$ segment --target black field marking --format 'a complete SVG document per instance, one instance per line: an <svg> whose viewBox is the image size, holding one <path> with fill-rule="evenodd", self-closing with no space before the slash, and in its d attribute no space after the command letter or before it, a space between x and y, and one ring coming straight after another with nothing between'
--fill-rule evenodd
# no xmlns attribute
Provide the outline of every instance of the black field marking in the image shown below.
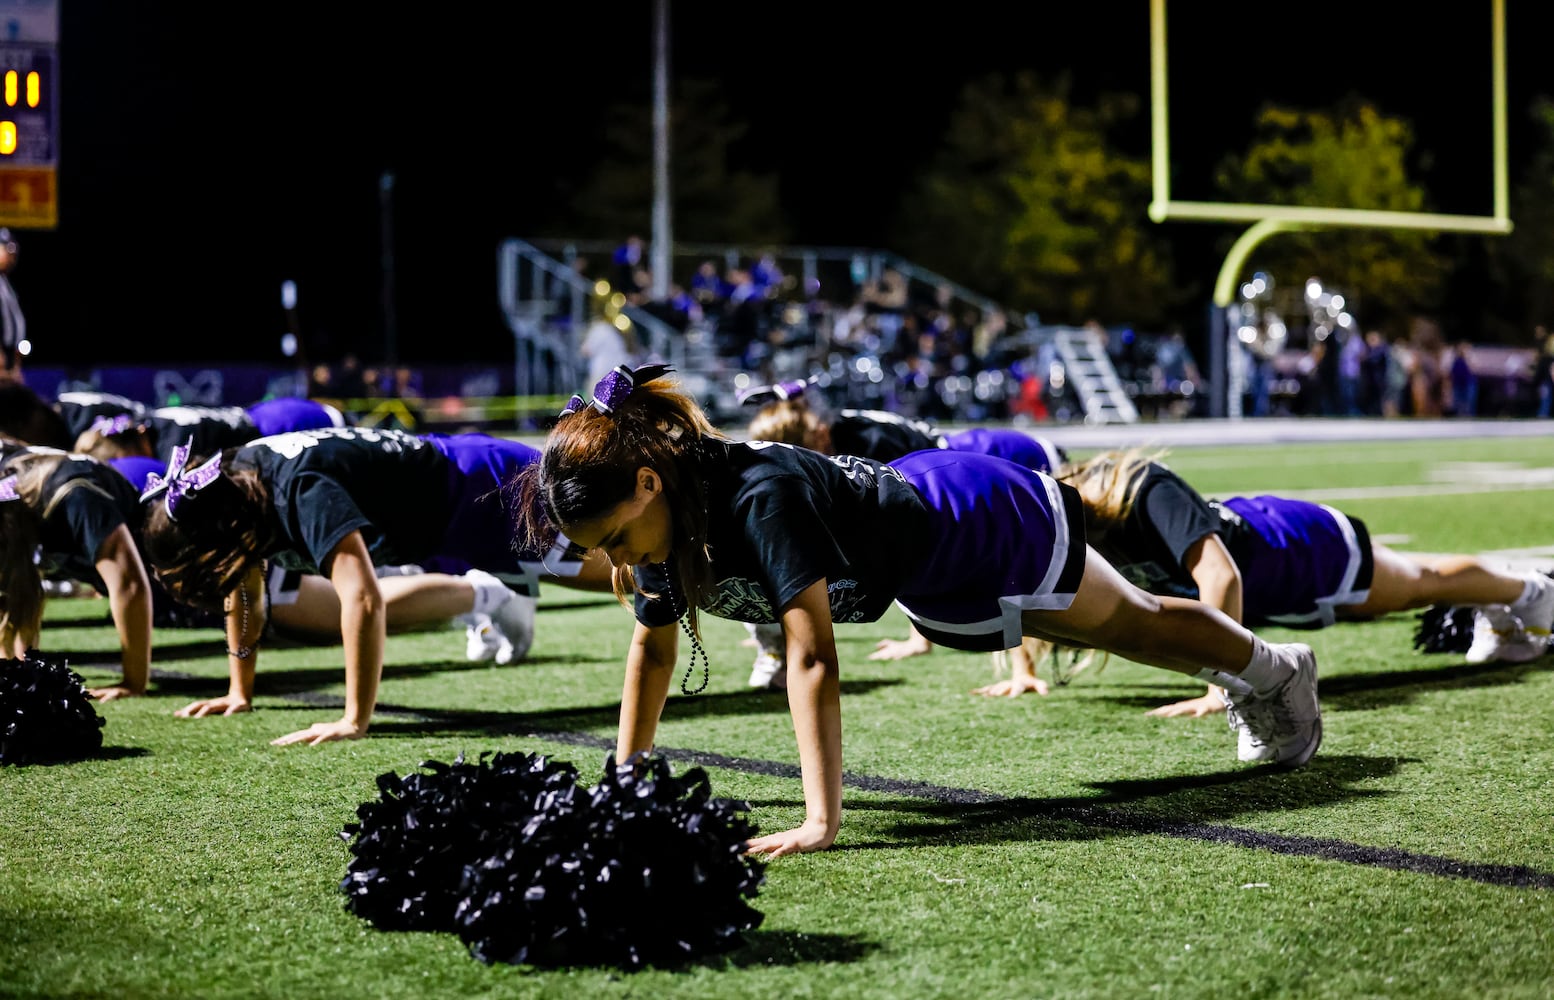
<svg viewBox="0 0 1554 1000"><path fill-rule="evenodd" d="M1313 858L1515 888L1554 889L1554 874L1522 866L1470 863L1450 858L1368 846L1333 839L1283 835L1221 825L1185 822L1138 815L1113 806L1058 807L1043 812L1046 819L1071 821L1088 827L1263 850L1278 854ZM1012 801L1010 797L974 790L844 772L843 785L860 790L900 795L954 805L981 805ZM657 751L666 758L695 765L782 778L800 779L800 767L788 763L727 756L697 750L659 747ZM584 732L514 727L514 735L566 745L612 750L616 741ZM442 721L437 714L380 703L375 712L422 722ZM283 695L284 700L325 707L343 707L343 698L315 693ZM190 680L195 675L153 670L152 676Z"/></svg>

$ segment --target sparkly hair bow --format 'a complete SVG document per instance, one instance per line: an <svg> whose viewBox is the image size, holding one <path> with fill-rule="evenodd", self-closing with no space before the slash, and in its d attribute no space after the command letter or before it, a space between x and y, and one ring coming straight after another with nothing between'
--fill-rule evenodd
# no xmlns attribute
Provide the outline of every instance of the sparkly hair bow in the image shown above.
<svg viewBox="0 0 1554 1000"><path fill-rule="evenodd" d="M94 419L90 427L90 431L95 431L104 436L113 436L121 434L128 430L134 421L130 414L120 414L115 416L99 416Z"/></svg>
<svg viewBox="0 0 1554 1000"><path fill-rule="evenodd" d="M739 390L735 395L740 404L763 404L773 401L781 401L801 397L813 380L789 380L770 385L758 385Z"/></svg>
<svg viewBox="0 0 1554 1000"><path fill-rule="evenodd" d="M204 488L220 476L220 457L219 453L193 471L185 471L193 441L192 434L188 441L174 449L165 474L160 476L154 473L147 476L147 485L140 498L142 502L151 500L165 493L168 516L172 520L176 509L189 494Z"/></svg>
<svg viewBox="0 0 1554 1000"><path fill-rule="evenodd" d="M663 364L652 364L639 367L634 371L627 366L621 365L601 378L595 386L592 399L586 400L575 394L561 413L561 417L572 415L589 406L604 414L611 414L631 393L635 388L661 377L674 370L671 366Z"/></svg>
<svg viewBox="0 0 1554 1000"><path fill-rule="evenodd" d="M17 476L13 474L0 479L0 502L15 501L21 499L17 490Z"/></svg>

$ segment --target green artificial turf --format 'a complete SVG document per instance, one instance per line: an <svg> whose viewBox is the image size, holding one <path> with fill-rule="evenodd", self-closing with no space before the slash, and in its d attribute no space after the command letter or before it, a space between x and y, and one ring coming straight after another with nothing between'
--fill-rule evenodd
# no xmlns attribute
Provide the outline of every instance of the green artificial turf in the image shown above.
<svg viewBox="0 0 1554 1000"><path fill-rule="evenodd" d="M539 968L478 963L452 935L380 932L348 912L337 886L351 857L341 831L384 773L496 750L552 754L596 778L613 739L630 614L606 598L552 587L543 596L531 658L507 669L464 662L462 634L451 628L390 637L379 714L365 741L273 748L271 738L335 716L343 686L338 648L271 645L262 651L255 713L228 718L174 719L178 706L226 689L220 635L196 630L159 630L151 696L103 705L105 749L99 758L63 765L0 768L0 995L31 997L1137 997L1546 997L1554 992L1554 738L1554 662L1469 667L1458 656L1415 653L1413 613L1313 632L1265 631L1269 639L1309 641L1319 654L1326 735L1320 754L1296 773L1239 763L1223 719L1150 719L1147 708L1200 691L1195 681L1117 659L1043 698L981 699L968 692L993 678L989 657L943 651L894 664L867 661L876 639L907 632L899 611L872 625L840 626L847 811L834 850L773 861L755 905L765 919L738 950L677 969ZM1498 552L1554 546L1554 513L1548 488L1439 493L1554 472L1554 441L1520 439L1176 450L1166 460L1208 496L1295 490L1354 514L1400 550ZM738 624L704 621L713 679L705 694L671 697L658 737L678 772L691 765L681 752L705 754L715 795L746 801L760 830L780 830L803 817L796 751L784 695L744 687L752 656ZM43 649L66 654L91 684L116 676L104 600L51 601ZM642 921L685 919L681 913L641 913Z"/></svg>

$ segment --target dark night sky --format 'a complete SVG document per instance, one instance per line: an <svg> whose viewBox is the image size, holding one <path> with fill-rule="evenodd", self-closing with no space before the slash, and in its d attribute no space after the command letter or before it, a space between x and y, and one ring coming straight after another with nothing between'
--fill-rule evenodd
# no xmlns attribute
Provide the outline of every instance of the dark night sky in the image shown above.
<svg viewBox="0 0 1554 1000"><path fill-rule="evenodd" d="M410 360L507 359L509 342L496 307L495 250L499 240L557 223L557 183L584 175L595 154L601 108L625 100L650 110L652 4L340 5L284 0L225 13L212 6L62 2L60 228L21 234L21 261L13 277L44 365L76 360L278 359L281 279L299 281L306 332L370 356L381 337L378 177L394 171L400 355ZM751 123L737 165L778 176L796 243L880 247L913 174L930 159L965 80L999 69L1073 74L1077 98L1115 89L1149 95L1148 2L1104 0L1075 4L963 1L923 9L832 1L734 5L680 2L672 7L672 77L721 80L735 115ZM1228 0L1178 0L1170 4L1173 146L1182 174L1176 195L1208 198L1209 165L1245 144L1247 122L1265 100L1316 108L1354 91L1413 121L1436 166L1427 181L1441 211L1489 212L1489 0L1442 4L1316 0L1275 11ZM1554 92L1544 53L1554 15L1542 0L1508 0L1511 130L1515 159L1532 96ZM1186 248L1224 231L1201 224L1175 223ZM1129 141L1148 153L1147 108Z"/></svg>

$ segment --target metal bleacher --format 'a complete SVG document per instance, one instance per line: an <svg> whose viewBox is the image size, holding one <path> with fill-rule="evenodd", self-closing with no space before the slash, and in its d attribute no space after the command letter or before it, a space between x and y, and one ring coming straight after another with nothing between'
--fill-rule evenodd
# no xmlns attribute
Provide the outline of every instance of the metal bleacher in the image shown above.
<svg viewBox="0 0 1554 1000"><path fill-rule="evenodd" d="M671 267L681 288L700 263L711 259L731 268L741 259L769 254L791 279L786 298L799 305L819 304L841 311L850 306L858 286L892 268L918 289L947 290L954 305L972 307L984 315L1000 311L1010 320L1010 332L1026 344L1051 338L1089 423L1137 421L1138 417L1100 340L1063 328L1035 329L996 301L893 254L875 249L765 246L758 248L703 244L675 244ZM580 386L588 367L578 349L589 323L613 293L596 274L573 265L581 261L608 265L618 241L504 239L498 250L499 304L515 343L516 397L533 402L536 411L553 409ZM647 360L672 363L680 374L681 385L701 403L713 420L738 417L733 388L749 375L738 370L738 361L718 354L713 322L705 322L681 331L645 309L630 305L617 295L612 308L631 322ZM823 363L824 350L817 350L810 363ZM816 336L829 336L829 327Z"/></svg>

